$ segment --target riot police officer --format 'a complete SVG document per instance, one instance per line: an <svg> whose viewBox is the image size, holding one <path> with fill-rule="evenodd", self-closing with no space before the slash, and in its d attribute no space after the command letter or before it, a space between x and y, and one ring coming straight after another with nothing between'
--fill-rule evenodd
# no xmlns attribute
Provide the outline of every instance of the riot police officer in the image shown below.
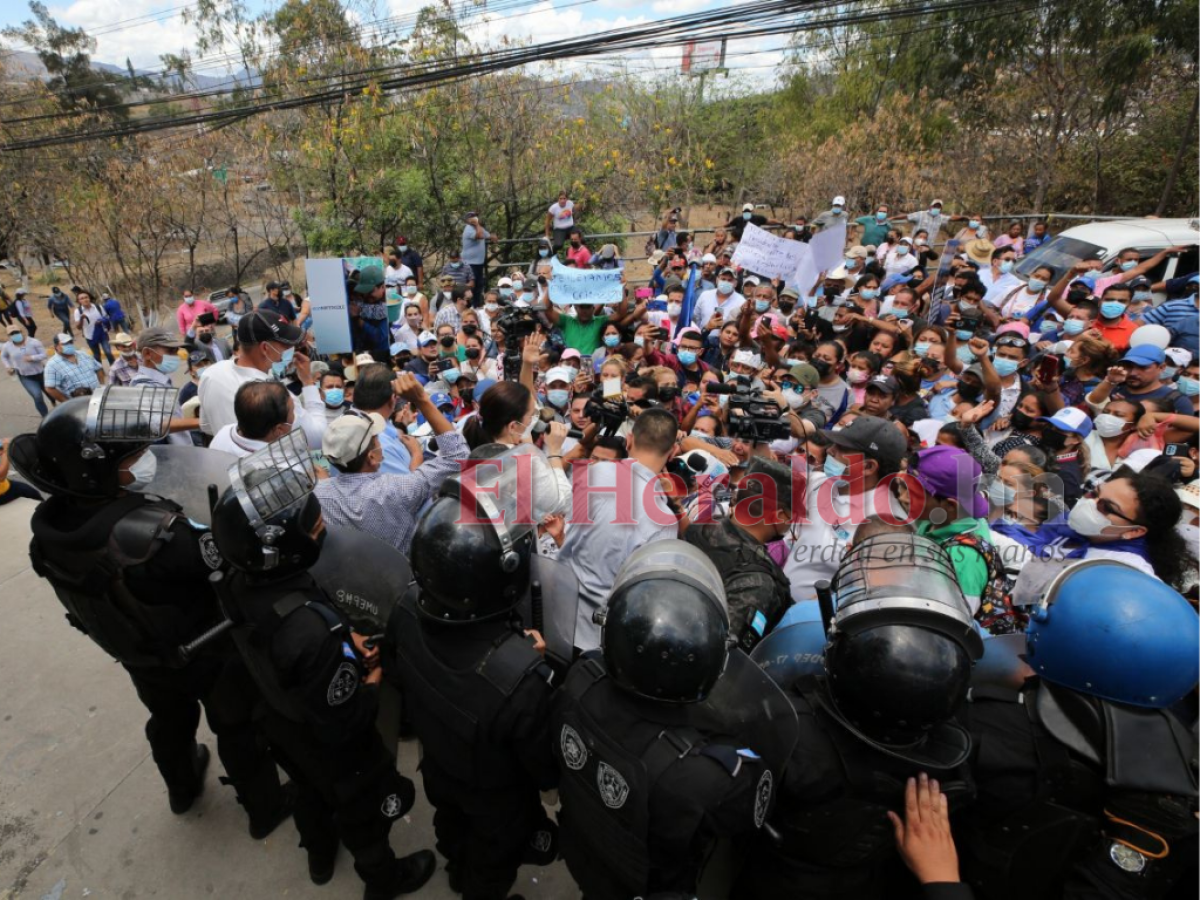
<svg viewBox="0 0 1200 900"><path fill-rule="evenodd" d="M150 716L145 731L175 814L186 813L202 790L210 752L195 740L201 706L217 738L217 750L227 774L249 816L251 836L261 840L291 813L292 791L282 790L275 764L252 724L254 687L227 636L208 641L202 648L188 647L222 619L207 579L223 563L208 531L191 522L173 501L136 492L153 479L157 461L149 446L167 434L178 391L172 388L108 386L90 397L69 400L50 412L35 434L19 435L11 444L11 461L27 479L52 496L33 513L30 554L34 570L51 583L71 622L125 668Z"/></svg>
<svg viewBox="0 0 1200 900"><path fill-rule="evenodd" d="M813 671L805 665L826 641L805 622L785 627L760 644L753 657L772 664L765 669L784 685L799 718L800 735L770 823L780 836L777 842L757 842L751 847L738 886L737 897L870 898L918 896L918 884L904 871L887 814L904 812L906 782L925 773L940 782L952 808L970 799L969 736L951 717L966 697L973 661L982 654L982 641L972 624L971 611L956 582L951 560L937 543L911 534L882 534L863 541L849 550L833 581L837 610L824 652L823 670Z"/></svg>
<svg viewBox="0 0 1200 900"><path fill-rule="evenodd" d="M574 664L554 700L552 743L560 766L561 846L568 868L589 900L624 900L657 892L695 892L702 865L718 839L753 833L762 827L774 802L775 788L796 739L796 719L784 695L740 650L729 648L729 623L720 575L710 560L688 543L668 540L648 544L630 556L618 574L602 617L601 650L586 653Z"/></svg>
<svg viewBox="0 0 1200 900"><path fill-rule="evenodd" d="M1056 897L1151 898L1197 895L1197 787L1195 731L1184 726L1173 708L1196 689L1200 649L1195 612L1183 597L1156 578L1112 560L1096 559L1073 564L1054 577L1034 610L1027 630L1025 659L1036 673L1020 690L974 687L963 714L977 747L973 765L979 797L956 828L964 876L980 898L1052 898Z"/></svg>
<svg viewBox="0 0 1200 900"><path fill-rule="evenodd" d="M730 516L709 524L691 524L684 534L684 539L704 552L722 574L730 618L730 630L738 645L747 653L776 626L792 602L790 583L780 566L768 555L765 545L787 534L792 518L792 481L790 468L782 463L752 456L735 494Z"/></svg>
<svg viewBox="0 0 1200 900"><path fill-rule="evenodd" d="M377 687L382 678L377 649L371 650L365 637L354 633L308 571L320 554L325 526L313 489L316 471L302 434L293 432L240 461L213 513L213 536L236 573L216 586L234 627L232 635L265 699L264 728L280 762L299 787L294 816L314 884L324 884L332 878L339 841L352 853L356 870L365 883L364 900L386 900L419 889L437 869L433 852L425 849L397 860L387 838L393 822L410 810L416 796L413 783L399 774L376 729Z"/></svg>
<svg viewBox="0 0 1200 900"><path fill-rule="evenodd" d="M456 477L445 482L441 496L417 523L410 554L415 583L392 614L388 630L387 679L401 689L423 751L421 768L426 795L433 806L438 849L446 858L451 887L468 900L504 900L523 860L536 853L545 865L556 857L554 831L543 810L539 792L553 788L559 778L549 738L552 671L537 648L539 633L526 630L516 608L529 589L537 542L534 525L515 525L511 515L504 522L464 524L464 504L475 504L471 482ZM522 451L510 451L494 462L503 467Z"/></svg>

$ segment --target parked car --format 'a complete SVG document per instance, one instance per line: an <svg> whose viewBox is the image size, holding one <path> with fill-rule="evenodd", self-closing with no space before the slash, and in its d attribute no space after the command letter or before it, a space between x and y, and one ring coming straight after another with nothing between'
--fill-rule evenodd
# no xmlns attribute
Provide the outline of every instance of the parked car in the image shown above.
<svg viewBox="0 0 1200 900"><path fill-rule="evenodd" d="M1111 275L1118 253L1127 248L1136 248L1144 260L1171 246L1190 246L1190 250L1180 255L1169 257L1145 275L1155 283L1183 274L1200 271L1200 220L1136 218L1093 222L1067 229L1023 258L1017 266L1017 273L1026 277L1041 264L1051 265L1060 275L1084 259L1099 258L1103 260L1103 273ZM1161 302L1165 297L1159 292L1155 302Z"/></svg>

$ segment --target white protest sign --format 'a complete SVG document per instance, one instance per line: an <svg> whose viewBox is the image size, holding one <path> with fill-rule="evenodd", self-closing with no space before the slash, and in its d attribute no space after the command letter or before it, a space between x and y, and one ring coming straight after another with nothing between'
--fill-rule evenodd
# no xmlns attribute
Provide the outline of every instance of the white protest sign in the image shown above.
<svg viewBox="0 0 1200 900"><path fill-rule="evenodd" d="M844 223L827 229L823 229L811 239L809 244L812 254L813 262L818 272L830 272L844 265L845 258L844 254L846 238L846 227Z"/></svg>
<svg viewBox="0 0 1200 900"><path fill-rule="evenodd" d="M752 224L748 223L732 257L733 264L756 274L772 278L788 279L795 273L806 250L805 245L798 241L778 237Z"/></svg>
<svg viewBox="0 0 1200 900"><path fill-rule="evenodd" d="M346 274L342 258L317 259L307 258L305 262L306 279L309 293L312 327L316 340L316 349L319 354L326 355L352 352L352 341L345 282Z"/></svg>
<svg viewBox="0 0 1200 900"><path fill-rule="evenodd" d="M581 304L586 305L614 305L621 302L624 293L621 270L599 270L577 269L563 265L555 258L552 263L552 276L549 287L550 299L557 305Z"/></svg>
<svg viewBox="0 0 1200 900"><path fill-rule="evenodd" d="M793 276L787 278L787 284L797 289L803 297L811 296L819 273L810 248L808 244L801 244L805 251Z"/></svg>

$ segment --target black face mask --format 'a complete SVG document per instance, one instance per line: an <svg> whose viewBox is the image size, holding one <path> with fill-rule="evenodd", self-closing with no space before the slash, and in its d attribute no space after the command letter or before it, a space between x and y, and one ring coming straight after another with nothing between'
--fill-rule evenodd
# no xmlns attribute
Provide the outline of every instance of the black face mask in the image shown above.
<svg viewBox="0 0 1200 900"><path fill-rule="evenodd" d="M469 337L476 334L478 330L478 326L474 324L468 323L462 326L463 334Z"/></svg>
<svg viewBox="0 0 1200 900"><path fill-rule="evenodd" d="M479 358L482 352L477 348L466 348L465 354L468 359L474 360Z"/></svg>
<svg viewBox="0 0 1200 900"><path fill-rule="evenodd" d="M960 382L957 389L957 393L964 402L975 403L982 393L982 386L977 386L965 384Z"/></svg>
<svg viewBox="0 0 1200 900"><path fill-rule="evenodd" d="M1034 424L1034 418L1019 410L1014 410L1011 415L1010 419L1013 429L1024 432L1029 430Z"/></svg>
<svg viewBox="0 0 1200 900"><path fill-rule="evenodd" d="M779 305L780 312L786 316L790 316L796 305L792 303L785 303L781 302Z"/></svg>
<svg viewBox="0 0 1200 900"><path fill-rule="evenodd" d="M815 359L810 361L810 363L817 371L820 377L824 378L828 376L832 370L832 366L828 361L820 359Z"/></svg>
<svg viewBox="0 0 1200 900"><path fill-rule="evenodd" d="M679 394L679 390L677 386L669 386L661 387L658 390L659 399L668 402L676 398Z"/></svg>
<svg viewBox="0 0 1200 900"><path fill-rule="evenodd" d="M208 344L212 342L213 338L213 334L205 332L207 333L202 333L197 336L198 340L204 344Z"/></svg>
<svg viewBox="0 0 1200 900"><path fill-rule="evenodd" d="M445 336L439 339L439 343L442 347L447 348L452 348L455 344L455 338L451 336Z"/></svg>
<svg viewBox="0 0 1200 900"><path fill-rule="evenodd" d="M1044 448L1056 453L1060 452L1064 449L1067 435L1053 428L1047 428L1041 436L1041 444Z"/></svg>

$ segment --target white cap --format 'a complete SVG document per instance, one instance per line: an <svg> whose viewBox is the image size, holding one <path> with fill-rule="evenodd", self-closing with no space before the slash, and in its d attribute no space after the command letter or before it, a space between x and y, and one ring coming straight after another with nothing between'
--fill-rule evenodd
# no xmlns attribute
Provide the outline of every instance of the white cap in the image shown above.
<svg viewBox="0 0 1200 900"><path fill-rule="evenodd" d="M437 336L432 332L427 330L421 332L418 336L417 340L418 346L424 346L438 342L437 341Z"/></svg>
<svg viewBox="0 0 1200 900"><path fill-rule="evenodd" d="M743 212L748 211L753 211L754 207L753 203L748 202L743 205L742 210Z"/></svg>
<svg viewBox="0 0 1200 900"><path fill-rule="evenodd" d="M833 197L832 205L843 206L845 205L845 197L841 195Z"/></svg>
<svg viewBox="0 0 1200 900"><path fill-rule="evenodd" d="M756 286L760 284L760 280L757 276L753 275L748 275L743 280L743 285L750 284Z"/></svg>
<svg viewBox="0 0 1200 900"><path fill-rule="evenodd" d="M513 285L512 279L507 277L501 277L497 283L498 287L512 287Z"/></svg>
<svg viewBox="0 0 1200 900"><path fill-rule="evenodd" d="M762 364L759 355L749 350L739 350L734 353L730 363L747 365L757 369L761 368Z"/></svg>
<svg viewBox="0 0 1200 900"><path fill-rule="evenodd" d="M715 263L717 262L717 258L714 254L710 253L705 253L701 259L702 264Z"/></svg>
<svg viewBox="0 0 1200 900"><path fill-rule="evenodd" d="M60 344L67 343L73 343L73 335L66 333L59 333L56 337L56 343Z"/></svg>
<svg viewBox="0 0 1200 900"><path fill-rule="evenodd" d="M363 415L344 415L336 418L328 424L323 434L322 449L325 456L337 465L344 465L351 462L367 451L371 444L371 439L384 431L387 423L378 413L367 413Z"/></svg>
<svg viewBox="0 0 1200 900"><path fill-rule="evenodd" d="M1184 348L1176 347L1169 347L1164 350L1164 354L1169 362L1177 368L1183 368L1187 366L1191 363L1193 357L1191 352Z"/></svg>
<svg viewBox="0 0 1200 900"><path fill-rule="evenodd" d="M556 366L547 371L544 381L548 385L554 382L561 382L569 385L573 384L578 374L574 368L567 366Z"/></svg>
<svg viewBox="0 0 1200 900"><path fill-rule="evenodd" d="M356 356L355 361L356 365L359 366L369 365L376 362L375 358L369 353L361 353Z"/></svg>

